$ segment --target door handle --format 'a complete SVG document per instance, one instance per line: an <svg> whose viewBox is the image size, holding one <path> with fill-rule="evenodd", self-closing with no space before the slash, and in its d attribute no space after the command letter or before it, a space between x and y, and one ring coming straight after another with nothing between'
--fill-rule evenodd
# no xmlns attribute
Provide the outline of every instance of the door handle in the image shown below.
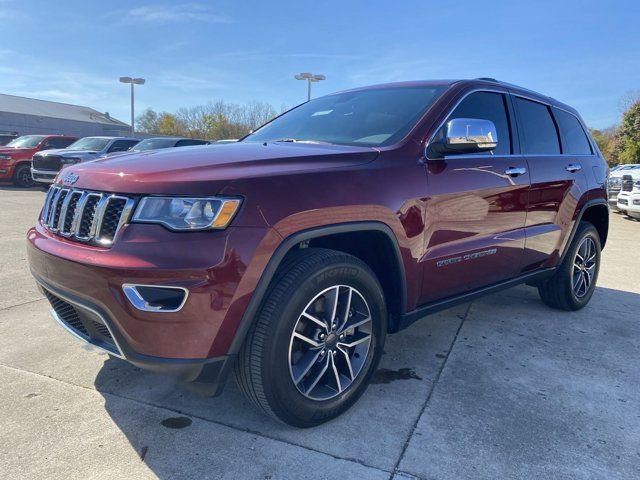
<svg viewBox="0 0 640 480"><path fill-rule="evenodd" d="M581 170L581 168L582 168L580 164L570 164L565 167L565 168L568 172L573 173L574 173Z"/></svg>
<svg viewBox="0 0 640 480"><path fill-rule="evenodd" d="M526 168L522 167L510 167L506 169L504 173L512 177L516 177L522 175L526 173Z"/></svg>

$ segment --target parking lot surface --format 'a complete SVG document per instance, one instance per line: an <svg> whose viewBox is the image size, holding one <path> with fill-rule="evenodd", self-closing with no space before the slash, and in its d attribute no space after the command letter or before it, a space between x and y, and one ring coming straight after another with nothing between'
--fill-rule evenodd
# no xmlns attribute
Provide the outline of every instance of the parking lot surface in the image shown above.
<svg viewBox="0 0 640 480"><path fill-rule="evenodd" d="M609 240L603 254L598 287L589 306L576 313L557 312L542 305L534 288L522 286L426 318L400 333L388 337L380 370L364 396L347 414L319 428L299 430L277 423L251 408L231 381L220 398L202 398L166 377L142 371L75 340L48 316L48 305L29 276L24 243L25 231L33 224L45 195L41 189L23 190L0 186L0 404L0 477L9 479L42 478L88 479L93 478L252 478L491 479L592 478L625 479L640 478L640 297L640 224L612 213Z"/></svg>

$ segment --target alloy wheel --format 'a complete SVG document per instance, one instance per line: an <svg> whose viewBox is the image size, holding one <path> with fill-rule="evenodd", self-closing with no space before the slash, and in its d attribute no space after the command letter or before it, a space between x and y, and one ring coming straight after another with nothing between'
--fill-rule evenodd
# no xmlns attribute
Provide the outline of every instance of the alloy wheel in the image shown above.
<svg viewBox="0 0 640 480"><path fill-rule="evenodd" d="M572 281L572 287L574 295L578 298L582 298L588 293L593 282L596 268L597 259L597 255L595 243L591 237L585 237L576 252L573 268Z"/></svg>
<svg viewBox="0 0 640 480"><path fill-rule="evenodd" d="M33 178L32 178L30 170L27 168L22 168L18 173L18 178L17 178L19 185L25 187L29 187L33 186L34 182Z"/></svg>
<svg viewBox="0 0 640 480"><path fill-rule="evenodd" d="M289 345L289 367L291 378L299 392L306 397L313 400L328 400L344 392L354 381L361 372L366 362L372 339L372 321L370 309L362 294L354 287L343 285L334 285L317 294L307 305L299 316L292 333Z"/></svg>

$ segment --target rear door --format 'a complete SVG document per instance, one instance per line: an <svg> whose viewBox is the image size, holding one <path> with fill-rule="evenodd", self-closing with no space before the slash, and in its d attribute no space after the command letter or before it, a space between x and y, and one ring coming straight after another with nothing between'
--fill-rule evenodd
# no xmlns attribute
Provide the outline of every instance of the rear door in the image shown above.
<svg viewBox="0 0 640 480"><path fill-rule="evenodd" d="M520 135L521 150L526 157L530 168L531 187L526 224L526 238L524 258L522 266L523 271L529 271L541 267L556 265L561 250L571 230L578 201L585 188L584 165L585 154L592 155L591 147L583 132L583 140L578 137L575 123L568 117L569 113L552 108L549 104L519 96L514 96L514 103ZM559 136L562 130L564 139Z"/></svg>
<svg viewBox="0 0 640 480"><path fill-rule="evenodd" d="M490 152L468 155L447 155L443 159L427 163L428 198L425 221L426 228L423 285L421 303L427 303L500 282L516 275L522 262L524 243L524 231L529 185L529 176L526 161L523 157L514 154L517 147L511 106L506 92L490 91L477 91L469 94L460 101L445 122L455 118L465 118L491 120L495 124L498 137L498 147Z"/></svg>

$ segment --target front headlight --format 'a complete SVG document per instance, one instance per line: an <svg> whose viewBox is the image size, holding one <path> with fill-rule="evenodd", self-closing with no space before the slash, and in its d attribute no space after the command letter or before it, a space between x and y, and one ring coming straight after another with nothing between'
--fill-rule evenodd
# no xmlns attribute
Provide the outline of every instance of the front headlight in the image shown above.
<svg viewBox="0 0 640 480"><path fill-rule="evenodd" d="M240 207L241 200L236 198L211 197L199 198L175 197L143 197L136 209L132 221L142 223L151 223L160 224L172 230L183 231L193 230L222 229L226 228Z"/></svg>
<svg viewBox="0 0 640 480"><path fill-rule="evenodd" d="M0 160L10 160L12 157L10 155L4 154L0 154Z"/></svg>

